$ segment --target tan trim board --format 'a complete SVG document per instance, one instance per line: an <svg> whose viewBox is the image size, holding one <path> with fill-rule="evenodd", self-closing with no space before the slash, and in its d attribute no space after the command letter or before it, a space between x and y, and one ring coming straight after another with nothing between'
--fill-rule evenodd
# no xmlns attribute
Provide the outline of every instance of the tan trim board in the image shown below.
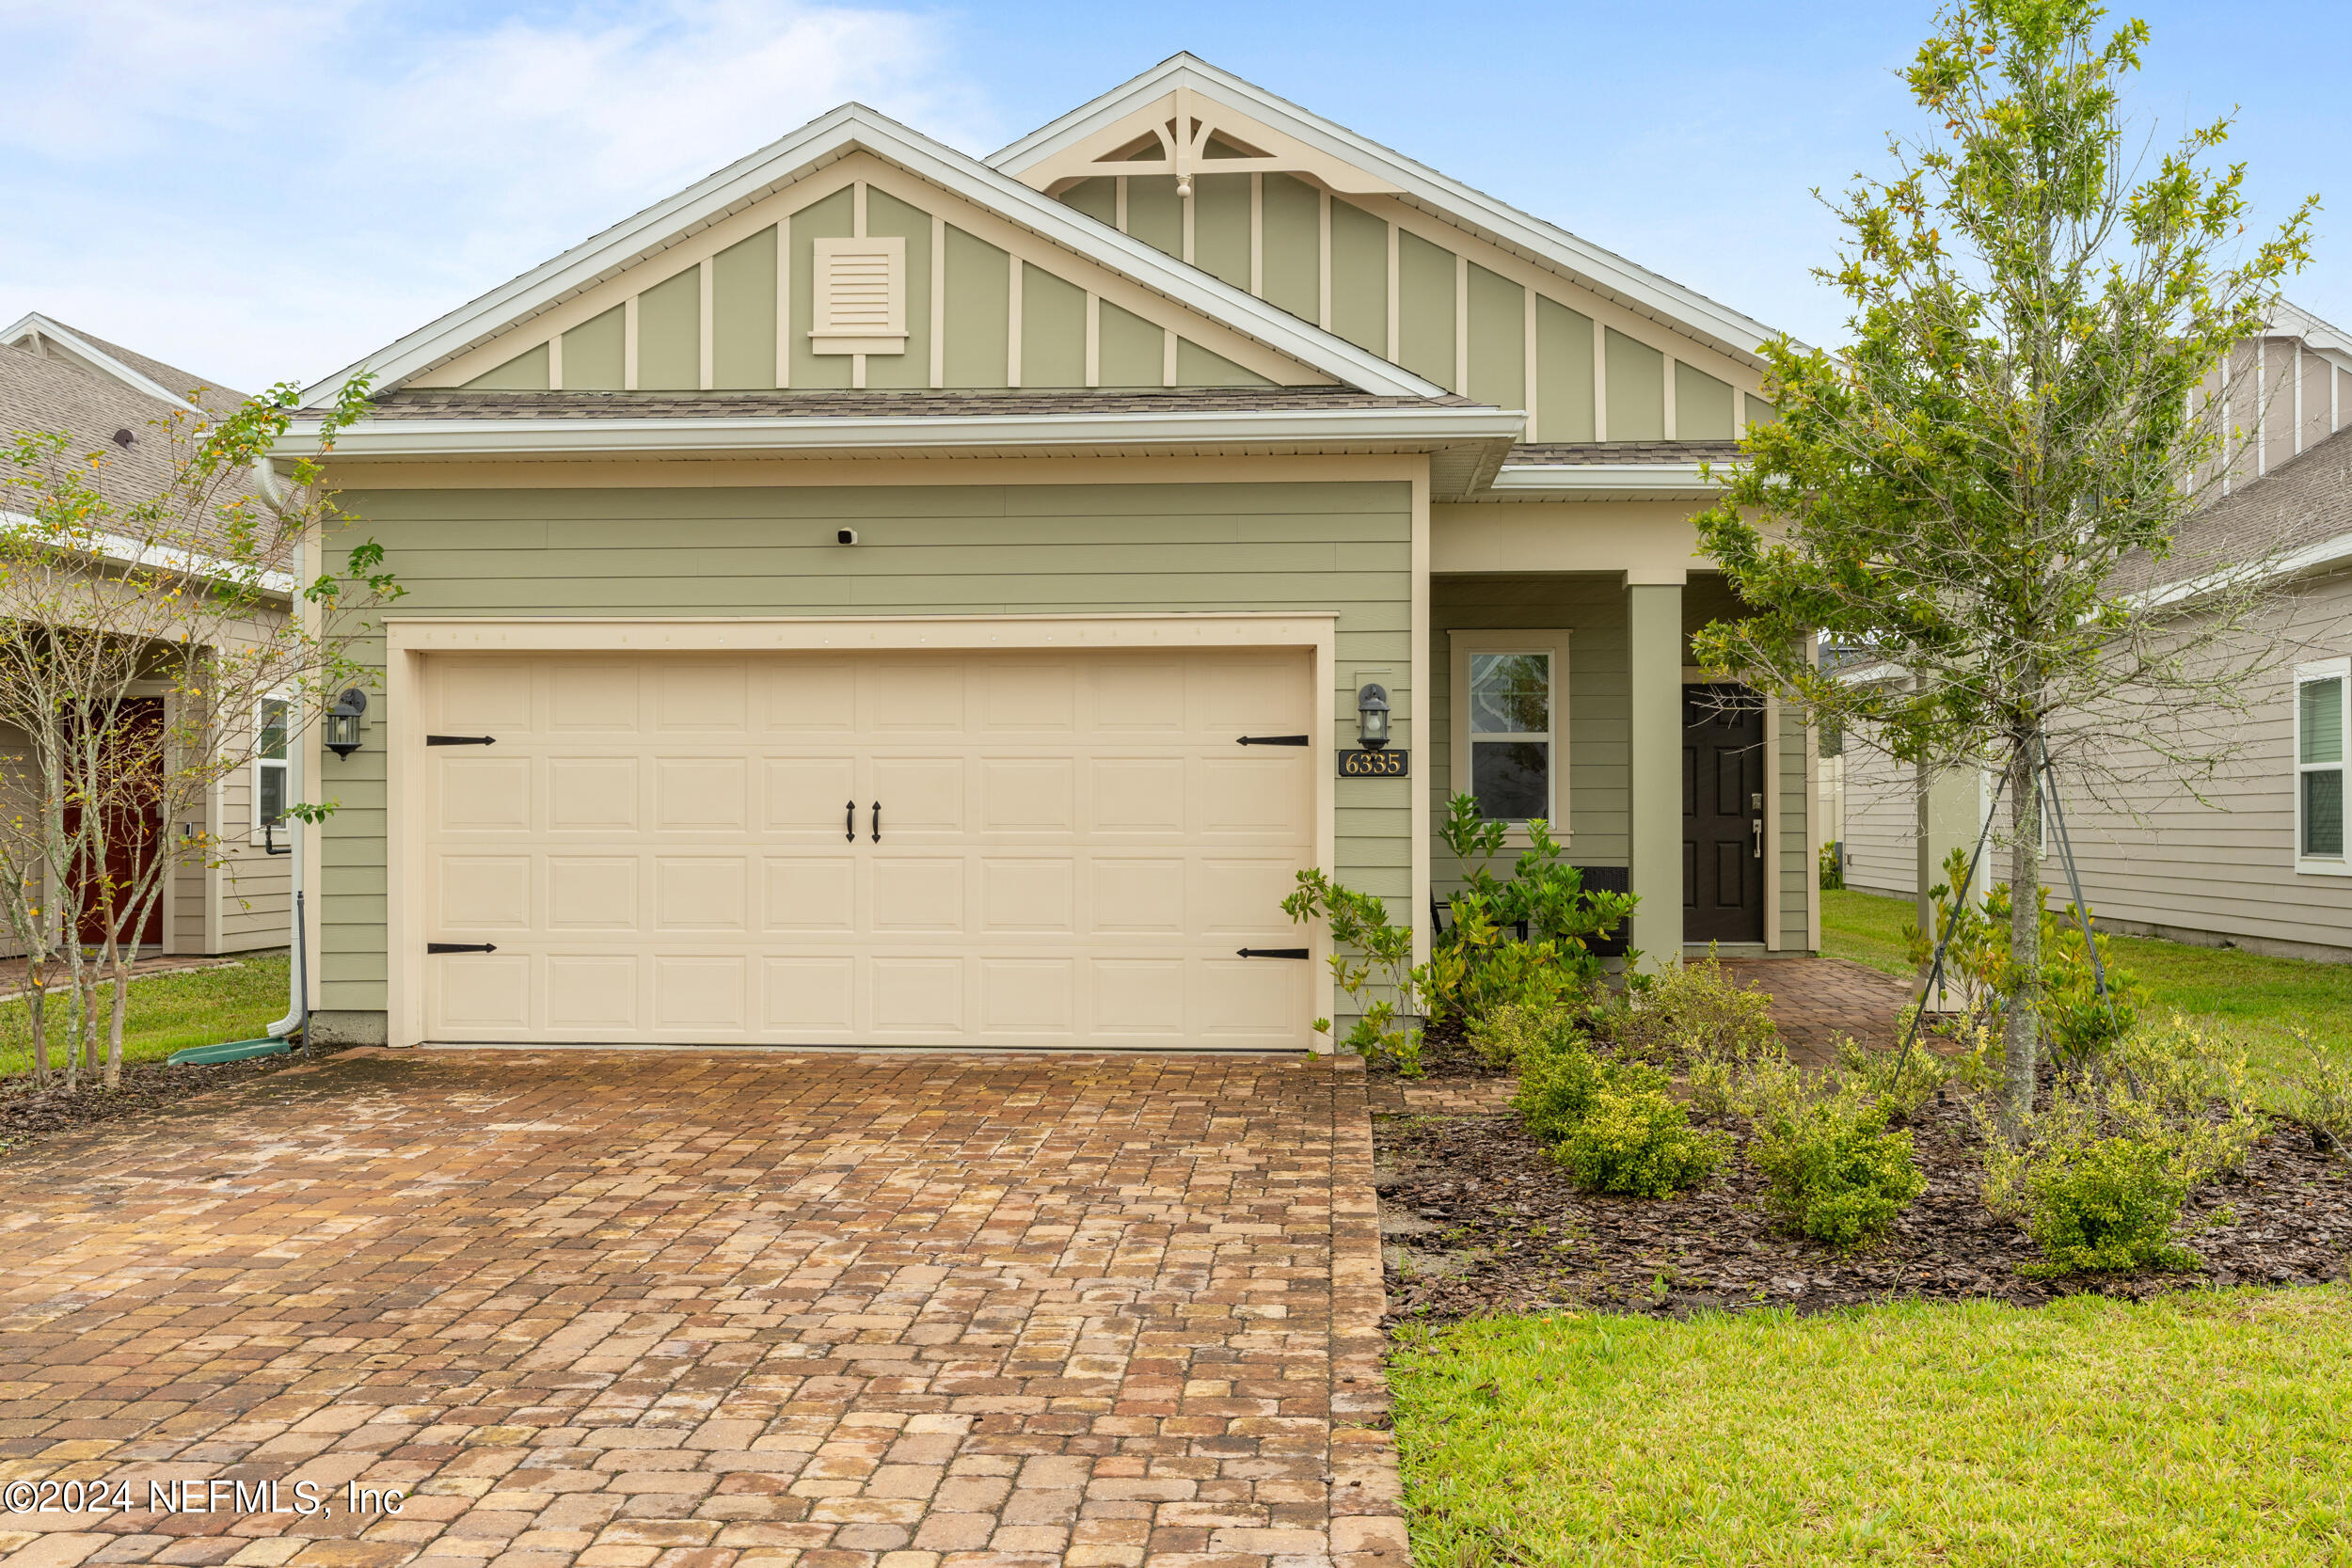
<svg viewBox="0 0 2352 1568"><path fill-rule="evenodd" d="M1429 683L1433 617L1430 569L1434 529L1428 479L1424 473L1412 481L1408 672L1411 709L1407 742L1422 750L1424 769L1431 765L1426 741L1435 706ZM1410 920L1414 933L1414 963L1428 962L1431 935L1422 914L1429 907L1433 880L1432 810L1425 774L1419 781L1408 780L1408 831L1410 834Z"/></svg>
<svg viewBox="0 0 2352 1568"><path fill-rule="evenodd" d="M1780 881L1786 851L1785 828L1781 814L1783 791L1781 781L1782 750L1785 743L1781 732L1781 708L1777 695L1766 694L1764 781L1765 787L1764 939L1768 951L1780 951L1783 945L1783 915Z"/></svg>
<svg viewBox="0 0 2352 1568"><path fill-rule="evenodd" d="M570 460L504 459L389 462L337 458L332 468L335 483L342 490L815 486L1313 482L1360 480L1406 483L1428 475L1427 457L1410 453L1254 454L1240 462L1231 454L965 456L881 456L869 458L589 459Z"/></svg>

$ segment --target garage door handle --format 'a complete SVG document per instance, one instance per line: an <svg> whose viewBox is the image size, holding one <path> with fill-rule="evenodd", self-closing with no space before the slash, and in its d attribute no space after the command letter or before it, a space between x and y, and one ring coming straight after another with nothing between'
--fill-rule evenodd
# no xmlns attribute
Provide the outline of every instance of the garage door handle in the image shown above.
<svg viewBox="0 0 2352 1568"><path fill-rule="evenodd" d="M1244 947L1236 950L1238 956L1247 958L1272 958L1304 960L1311 959L1311 950L1304 947L1287 948L1255 948Z"/></svg>
<svg viewBox="0 0 2352 1568"><path fill-rule="evenodd" d="M429 955L469 953L491 953L497 950L494 943L427 942L426 950Z"/></svg>
<svg viewBox="0 0 2352 1568"><path fill-rule="evenodd" d="M1311 743L1311 736L1306 734L1274 736L1246 736L1237 737L1237 743L1244 746L1260 745L1296 747L1308 747Z"/></svg>
<svg viewBox="0 0 2352 1568"><path fill-rule="evenodd" d="M425 744L430 747L463 745L475 745L489 746L495 744L495 737L488 736L468 736L426 735Z"/></svg>
<svg viewBox="0 0 2352 1568"><path fill-rule="evenodd" d="M854 818L855 803L853 799L845 804L845 840L854 843Z"/></svg>
<svg viewBox="0 0 2352 1568"><path fill-rule="evenodd" d="M871 822L871 837L873 842L879 843L880 803L878 800L872 806Z"/></svg>

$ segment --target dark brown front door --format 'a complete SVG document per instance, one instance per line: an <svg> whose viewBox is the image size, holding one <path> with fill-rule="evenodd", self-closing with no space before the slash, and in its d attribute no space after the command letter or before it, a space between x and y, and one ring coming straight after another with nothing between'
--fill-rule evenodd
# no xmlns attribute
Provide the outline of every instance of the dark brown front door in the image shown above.
<svg viewBox="0 0 2352 1568"><path fill-rule="evenodd" d="M1686 942L1761 942L1764 934L1765 863L1761 853L1764 812L1764 722L1760 705L1739 687L1685 687L1683 766L1683 849L1684 936Z"/></svg>

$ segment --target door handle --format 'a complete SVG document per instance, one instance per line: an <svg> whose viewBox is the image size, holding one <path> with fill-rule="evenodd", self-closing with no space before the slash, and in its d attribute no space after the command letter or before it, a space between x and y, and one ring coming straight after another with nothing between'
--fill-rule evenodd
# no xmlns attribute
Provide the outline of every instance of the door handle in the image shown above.
<svg viewBox="0 0 2352 1568"><path fill-rule="evenodd" d="M1761 817L1752 818L1751 825L1754 842L1754 857L1759 860L1763 858L1763 842L1764 823Z"/></svg>
<svg viewBox="0 0 2352 1568"><path fill-rule="evenodd" d="M873 842L879 843L880 803L878 800L873 803L871 817L871 838Z"/></svg>
<svg viewBox="0 0 2352 1568"><path fill-rule="evenodd" d="M855 803L853 799L845 804L845 838L850 842L854 843L854 818Z"/></svg>

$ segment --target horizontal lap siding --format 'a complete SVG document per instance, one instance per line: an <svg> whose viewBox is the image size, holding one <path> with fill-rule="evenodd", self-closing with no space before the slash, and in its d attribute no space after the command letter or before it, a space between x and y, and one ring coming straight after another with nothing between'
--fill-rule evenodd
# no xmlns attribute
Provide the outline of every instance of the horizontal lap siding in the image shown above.
<svg viewBox="0 0 2352 1568"><path fill-rule="evenodd" d="M425 491L347 492L341 500L408 591L392 613L414 616L965 614L1250 611L1335 611L1340 684L1358 664L1392 664L1397 712L1409 722L1410 491L1402 483ZM384 719L380 701L359 752L325 765L339 809L324 833L322 998L326 1009L374 1010L385 1006L386 858ZM1409 806L1404 784L1341 791L1336 871L1347 883L1402 901L1409 895ZM1330 694L1344 735L1353 733L1353 687ZM839 528L859 530L857 546L835 544ZM365 654L381 663L380 639Z"/></svg>
<svg viewBox="0 0 2352 1568"><path fill-rule="evenodd" d="M2102 916L2193 935L2352 950L2352 877L2296 874L2292 757L2292 665L2352 654L2352 577L2338 576L2311 582L2281 607L2260 637L2277 666L2248 684L2243 713L2206 712L2201 722L2233 736L2238 750L2200 790L2211 804L2158 776L2125 784L2111 807L2069 796L2067 815L2089 900ZM2113 747L2112 759L2118 769L2155 768L2144 747ZM2055 882L2063 873L2054 865L2046 874Z"/></svg>
<svg viewBox="0 0 2352 1568"><path fill-rule="evenodd" d="M1857 890L1913 898L1917 893L1916 856L1917 797L1915 770L1850 728L1844 739L1845 777L1844 822L1847 886Z"/></svg>

